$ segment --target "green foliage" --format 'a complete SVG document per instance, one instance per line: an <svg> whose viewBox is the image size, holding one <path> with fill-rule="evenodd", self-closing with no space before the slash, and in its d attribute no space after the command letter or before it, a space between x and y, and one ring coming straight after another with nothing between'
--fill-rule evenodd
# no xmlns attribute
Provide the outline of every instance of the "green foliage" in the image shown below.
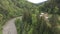
<svg viewBox="0 0 60 34"><path fill-rule="evenodd" d="M1 26L0 31L2 29L2 25L4 25L7 20L12 18L22 16L21 20L19 17L16 21L15 24L16 25L18 34L60 34L59 32L60 30L59 31L60 27L59 29L60 24L58 23L60 23L58 19L58 14L60 17L60 11L59 13L60 9L59 11L60 7L60 1L58 0L49 0L45 2L39 4L35 4L28 2L25 0L0 0L0 28ZM40 17L40 14L41 12L46 13L44 12L48 13L49 17L47 22L45 19L44 21L44 17ZM51 18L50 16L51 14L52 16ZM49 27L50 24L51 27Z"/></svg>
<svg viewBox="0 0 60 34"><path fill-rule="evenodd" d="M18 34L22 33L21 32L21 20L20 19L16 19L15 24L16 25Z"/></svg>

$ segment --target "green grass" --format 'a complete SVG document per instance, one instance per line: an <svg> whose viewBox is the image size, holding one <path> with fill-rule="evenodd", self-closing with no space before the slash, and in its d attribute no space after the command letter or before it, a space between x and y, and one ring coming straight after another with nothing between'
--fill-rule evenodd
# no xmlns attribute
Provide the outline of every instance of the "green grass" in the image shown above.
<svg viewBox="0 0 60 34"><path fill-rule="evenodd" d="M0 34L2 34L2 26L0 24Z"/></svg>

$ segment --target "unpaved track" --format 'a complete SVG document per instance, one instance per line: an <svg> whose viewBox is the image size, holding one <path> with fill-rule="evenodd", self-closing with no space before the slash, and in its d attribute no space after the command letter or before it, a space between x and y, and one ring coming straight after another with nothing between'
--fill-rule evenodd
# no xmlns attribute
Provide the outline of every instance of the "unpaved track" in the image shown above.
<svg viewBox="0 0 60 34"><path fill-rule="evenodd" d="M3 31L2 29L3 34L17 34L16 25L15 27L15 22L16 18L15 18L13 19L12 19L7 22L6 23L3 27Z"/></svg>

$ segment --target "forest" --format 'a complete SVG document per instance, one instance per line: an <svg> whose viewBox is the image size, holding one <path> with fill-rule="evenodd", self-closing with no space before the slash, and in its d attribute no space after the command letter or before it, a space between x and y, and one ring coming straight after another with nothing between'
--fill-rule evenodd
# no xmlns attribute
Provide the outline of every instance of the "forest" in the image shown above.
<svg viewBox="0 0 60 34"><path fill-rule="evenodd" d="M20 34L60 34L60 11L59 13L60 9L60 0L48 0L44 2L36 4L29 2L26 0L0 0L0 34L2 34L2 32L3 28L2 28L7 21L14 18L22 16L21 19L17 19L15 20L15 24L17 29L17 33Z"/></svg>

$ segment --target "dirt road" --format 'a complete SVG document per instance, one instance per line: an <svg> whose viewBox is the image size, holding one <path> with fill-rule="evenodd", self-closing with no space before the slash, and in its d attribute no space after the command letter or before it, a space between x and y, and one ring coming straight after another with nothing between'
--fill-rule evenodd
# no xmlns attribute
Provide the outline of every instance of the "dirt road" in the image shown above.
<svg viewBox="0 0 60 34"><path fill-rule="evenodd" d="M3 31L2 29L3 33L4 34L17 34L16 25L15 27L15 22L16 18L12 19L7 22L6 23L3 27Z"/></svg>

